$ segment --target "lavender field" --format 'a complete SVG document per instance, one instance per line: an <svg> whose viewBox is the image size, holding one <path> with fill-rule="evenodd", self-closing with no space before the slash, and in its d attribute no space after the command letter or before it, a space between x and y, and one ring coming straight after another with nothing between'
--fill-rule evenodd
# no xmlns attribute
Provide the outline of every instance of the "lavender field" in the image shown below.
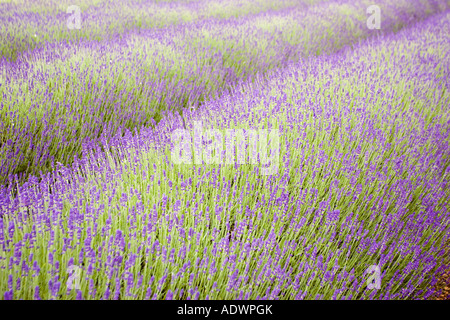
<svg viewBox="0 0 450 320"><path fill-rule="evenodd" d="M266 300L427 299L444 294L434 287L450 269L450 2L442 0L338 0L150 0L97 1L0 0L0 291L0 300L111 300L151 299L182 300L227 299Z"/></svg>

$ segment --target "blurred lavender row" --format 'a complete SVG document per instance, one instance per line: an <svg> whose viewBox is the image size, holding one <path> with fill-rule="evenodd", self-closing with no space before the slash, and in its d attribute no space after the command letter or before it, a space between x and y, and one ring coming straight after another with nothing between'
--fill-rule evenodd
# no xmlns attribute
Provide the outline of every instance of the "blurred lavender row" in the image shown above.
<svg viewBox="0 0 450 320"><path fill-rule="evenodd" d="M4 59L14 60L21 56L23 52L40 47L46 43L87 40L102 40L132 32L139 32L143 29L163 28L167 26L214 18L223 19L254 14L268 10L272 11L295 7L307 7L323 0L253 0L249 1L237 0L220 1L216 0L190 1L157 1L153 0L135 1L128 0L119 2L110 0L94 1L90 0L86 1L60 0L56 2L47 0L37 0L30 2L17 1L0 3L0 17L4 25L0 30L0 37L4 40L0 46L0 54ZM67 26L69 14L73 14L74 10L69 10L72 6L76 6L80 13L81 19L80 29L75 32Z"/></svg>

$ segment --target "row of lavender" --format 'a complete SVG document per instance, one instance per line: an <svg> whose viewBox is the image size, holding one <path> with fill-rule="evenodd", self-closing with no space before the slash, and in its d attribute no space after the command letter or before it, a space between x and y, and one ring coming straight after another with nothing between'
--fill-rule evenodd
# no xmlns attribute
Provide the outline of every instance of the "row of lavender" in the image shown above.
<svg viewBox="0 0 450 320"><path fill-rule="evenodd" d="M98 152L73 164L72 169L61 166L42 180L32 179L18 189L17 197L12 196L13 187L3 188L0 203L3 213L0 229L1 252L0 291L6 299L358 299L426 299L438 276L450 266L446 246L450 238L449 177L450 136L449 85L445 77L449 66L446 33L450 26L450 13L446 13L390 36L332 55L293 65L270 78L264 86L245 82L230 94L184 114L186 127L178 114L168 114L154 127L135 135L129 134L113 147L119 148L118 158ZM258 175L259 167L247 164L177 165L171 159L174 143L170 137L176 128L192 131L195 121L201 121L204 129L278 129L280 133L279 171L271 176ZM366 270L374 265L381 269L381 288L368 288ZM69 268L80 270L80 287L69 286ZM204 137L205 149L211 142L209 137Z"/></svg>
<svg viewBox="0 0 450 320"><path fill-rule="evenodd" d="M162 110L181 110L191 104L195 106L226 91L238 82L304 57L333 52L361 39L394 31L416 19L448 8L446 1L417 1L414 6L407 2L378 1L382 12L382 30L369 30L366 25L368 1L355 1L332 1L305 8L303 4L293 9L265 12L246 17L223 20L210 19L158 30L141 30L141 34L133 33L124 38L117 37L116 41L72 43L68 42L51 42L13 63L4 60L1 65L3 79L0 88L1 105L0 118L0 182L5 184L17 173L21 182L26 180L28 176L51 170L56 161L67 165L86 150L97 147L102 139L113 140L125 131L152 125L160 119Z"/></svg>
<svg viewBox="0 0 450 320"><path fill-rule="evenodd" d="M0 56L9 60L18 58L25 51L40 47L47 42L60 42L84 40L97 40L106 39L114 35L118 35L142 29L157 28L211 18L226 18L242 16L272 10L279 10L287 8L312 5L322 0L255 0L247 1L237 0L169 1L164 2L152 0L136 1L123 1L103 0L99 1L87 0L80 1L66 0L53 1L45 0L39 0L25 3L17 0L12 2L0 3L0 19L3 23L0 29L0 36L3 40L0 46ZM79 25L74 21L79 18Z"/></svg>

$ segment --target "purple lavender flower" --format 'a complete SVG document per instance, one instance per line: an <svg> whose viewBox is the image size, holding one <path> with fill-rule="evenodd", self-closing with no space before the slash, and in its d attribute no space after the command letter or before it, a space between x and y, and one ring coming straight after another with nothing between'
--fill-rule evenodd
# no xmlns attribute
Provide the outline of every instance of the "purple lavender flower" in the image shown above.
<svg viewBox="0 0 450 320"><path fill-rule="evenodd" d="M335 210L331 212L328 215L327 220L330 222L334 222L338 220L339 219L340 211L341 210Z"/></svg>
<svg viewBox="0 0 450 320"><path fill-rule="evenodd" d="M13 300L13 291L11 288L10 290L5 292L4 295L4 300Z"/></svg>
<svg viewBox="0 0 450 320"><path fill-rule="evenodd" d="M39 286L37 286L35 287L34 298L36 300L41 300L39 293Z"/></svg>

